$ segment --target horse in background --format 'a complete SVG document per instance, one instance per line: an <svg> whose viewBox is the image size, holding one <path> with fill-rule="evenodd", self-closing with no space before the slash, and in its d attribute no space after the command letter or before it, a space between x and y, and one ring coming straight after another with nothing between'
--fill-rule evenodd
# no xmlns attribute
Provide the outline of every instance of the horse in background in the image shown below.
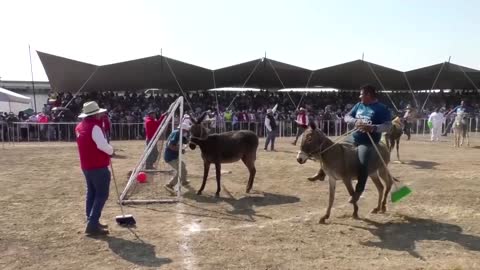
<svg viewBox="0 0 480 270"><path fill-rule="evenodd" d="M399 149L399 147L400 139L403 133L404 126L403 125L400 117L396 117L396 118L392 120L392 125L389 131L385 133L385 142L389 151L391 152L396 145L397 158L400 162Z"/></svg>
<svg viewBox="0 0 480 270"><path fill-rule="evenodd" d="M467 146L469 146L469 138L467 121L466 120L465 115L463 112L459 112L456 116L453 124L454 138L454 147L459 147L463 145L464 141L465 137L467 141Z"/></svg>

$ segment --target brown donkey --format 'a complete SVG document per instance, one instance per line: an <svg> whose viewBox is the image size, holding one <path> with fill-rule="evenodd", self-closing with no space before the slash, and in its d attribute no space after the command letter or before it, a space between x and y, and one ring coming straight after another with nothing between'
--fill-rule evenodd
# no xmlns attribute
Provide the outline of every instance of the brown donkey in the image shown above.
<svg viewBox="0 0 480 270"><path fill-rule="evenodd" d="M204 114L197 120L193 119L193 124L190 130L191 135L189 147L193 150L199 145L204 163L204 175L202 185L196 194L200 195L204 189L211 164L215 164L216 172L217 190L215 196L218 198L221 190L220 180L221 176L221 163L232 163L241 160L245 164L249 171L249 180L247 185L246 192L249 193L252 188L256 172L255 164L256 158L256 154L259 142L258 136L254 132L245 130L227 132L216 134L209 134L207 129L202 123L206 115Z"/></svg>

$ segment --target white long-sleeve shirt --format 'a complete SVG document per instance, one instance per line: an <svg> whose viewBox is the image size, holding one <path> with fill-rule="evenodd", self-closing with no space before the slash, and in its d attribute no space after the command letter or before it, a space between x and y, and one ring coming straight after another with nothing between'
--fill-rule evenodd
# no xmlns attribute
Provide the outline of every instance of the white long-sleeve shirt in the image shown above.
<svg viewBox="0 0 480 270"><path fill-rule="evenodd" d="M267 117L265 117L265 126L268 131L271 132L272 130L270 122L270 119Z"/></svg>
<svg viewBox="0 0 480 270"><path fill-rule="evenodd" d="M441 125L445 120L445 118L442 113L433 112L429 117L428 121L430 121L435 125Z"/></svg>
<svg viewBox="0 0 480 270"><path fill-rule="evenodd" d="M92 138L93 140L96 144L98 149L104 152L109 155L112 155L113 153L113 148L107 141L103 133L101 128L97 125L95 125L92 130Z"/></svg>

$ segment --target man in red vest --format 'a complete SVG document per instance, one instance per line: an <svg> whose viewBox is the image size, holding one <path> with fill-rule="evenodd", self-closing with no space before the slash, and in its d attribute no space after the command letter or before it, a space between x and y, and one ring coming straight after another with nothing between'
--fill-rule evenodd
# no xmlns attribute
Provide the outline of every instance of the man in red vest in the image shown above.
<svg viewBox="0 0 480 270"><path fill-rule="evenodd" d="M104 235L108 234L107 225L101 225L99 221L104 206L109 196L109 189L111 176L108 167L110 163L110 158L113 153L113 147L107 141L103 132L101 119L106 110L100 108L95 101L84 103L82 112L78 117L83 119L76 127L75 131L77 139L77 143L80 159L81 168L85 176L87 185L86 206L86 213L88 222L85 233L89 235Z"/></svg>
<svg viewBox="0 0 480 270"><path fill-rule="evenodd" d="M153 139L156 132L163 120L167 115L167 113L162 114L158 120L156 118L156 113L154 110L150 110L145 118L145 127L146 141L146 145L148 145L152 139ZM153 165L156 161L158 157L158 149L156 145L155 145L147 158L146 163L146 169L149 170L154 169Z"/></svg>

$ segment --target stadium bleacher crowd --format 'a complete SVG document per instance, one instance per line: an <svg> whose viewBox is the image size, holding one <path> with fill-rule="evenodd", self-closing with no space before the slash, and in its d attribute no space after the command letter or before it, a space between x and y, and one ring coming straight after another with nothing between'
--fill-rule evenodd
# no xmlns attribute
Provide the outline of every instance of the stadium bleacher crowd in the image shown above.
<svg viewBox="0 0 480 270"><path fill-rule="evenodd" d="M279 121L293 121L296 117L296 108L301 107L307 108L309 119L316 121L329 120L339 122L358 100L359 91L321 92L273 92L269 91L223 92L203 91L201 92L189 92L185 106L186 111L193 116L197 116L208 109L219 125L227 125L227 128L249 128L254 123L261 126L265 118L266 110L278 104L278 109L276 117ZM178 98L179 94L167 94L153 91L149 93L120 92L96 92L82 93L71 100L73 96L71 93L50 93L47 103L41 113L30 115L21 111L18 115L4 113L0 118L3 123L23 122L28 123L53 123L78 122L77 117L81 110L83 102L92 101L97 101L101 107L108 109L110 121L114 124L140 124L148 111L152 109L157 110L158 114L166 111L171 103ZM418 92L414 94L420 109L429 94L428 100L423 111L418 110L420 117L427 117L434 109L439 108L444 111L448 111L459 104L464 99L477 117L480 112L480 94L475 90L456 90L445 92L441 91L436 93ZM390 99L385 93L380 95L380 101L389 106L392 111L393 115L402 115L407 105L416 106L412 93L408 91L389 92ZM143 131L138 131L136 137L143 136ZM396 107L401 112L395 112L392 100ZM46 131L43 139L51 132ZM25 137L24 131L20 137Z"/></svg>

